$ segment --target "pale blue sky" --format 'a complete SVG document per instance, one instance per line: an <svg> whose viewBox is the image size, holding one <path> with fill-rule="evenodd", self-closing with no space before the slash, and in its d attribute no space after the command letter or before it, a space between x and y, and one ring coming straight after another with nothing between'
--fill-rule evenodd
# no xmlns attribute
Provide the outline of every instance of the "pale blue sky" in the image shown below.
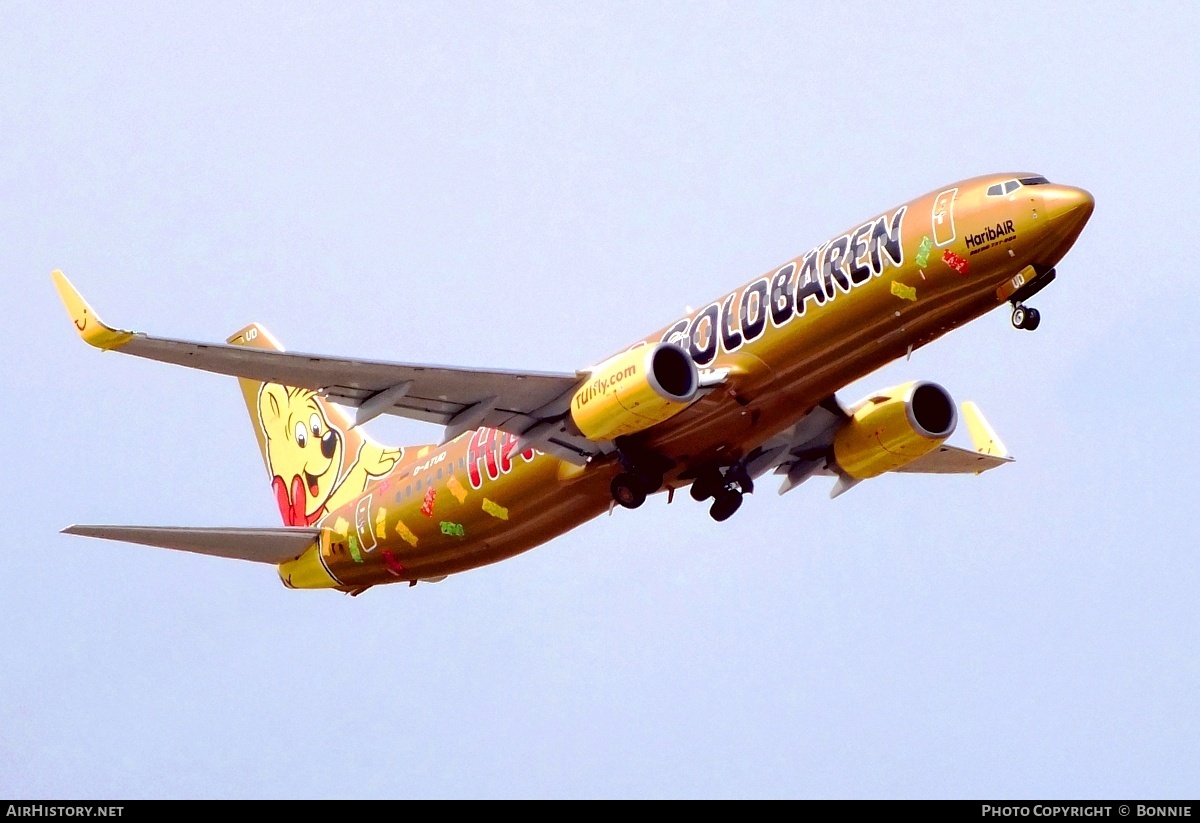
<svg viewBox="0 0 1200 823"><path fill-rule="evenodd" d="M1195 516L1197 309L1195 278L1200 13L1195 4L1087 4L447 3L64 4L0 3L0 377L9 394L7 532L0 550L0 797L1192 797L1200 783L1200 563ZM274 526L278 514L233 380L89 350L76 339L47 277L61 266L111 323L168 335L214 341L256 319L292 348L409 361L566 371L585 366L864 218L964 176L1023 169L1091 190L1097 211L1053 286L1035 300L1044 317L1037 334L1016 333L1001 309L845 390L846 400L908 379L929 378L983 407L1019 462L978 478L882 477L830 502L822 479L781 498L769 482L725 525L685 497L602 518L518 558L431 586L375 588L359 598L284 590L272 568L57 535L70 522ZM438 430L391 420L371 425L380 439L422 443Z"/></svg>

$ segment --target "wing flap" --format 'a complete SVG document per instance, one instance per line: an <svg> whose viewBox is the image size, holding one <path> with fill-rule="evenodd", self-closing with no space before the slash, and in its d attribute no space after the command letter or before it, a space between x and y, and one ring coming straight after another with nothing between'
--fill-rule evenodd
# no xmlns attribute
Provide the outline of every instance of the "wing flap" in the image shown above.
<svg viewBox="0 0 1200 823"><path fill-rule="evenodd" d="M310 528L236 528L168 527L95 525L71 525L61 533L112 540L254 562L277 564L297 558L318 539L321 530Z"/></svg>

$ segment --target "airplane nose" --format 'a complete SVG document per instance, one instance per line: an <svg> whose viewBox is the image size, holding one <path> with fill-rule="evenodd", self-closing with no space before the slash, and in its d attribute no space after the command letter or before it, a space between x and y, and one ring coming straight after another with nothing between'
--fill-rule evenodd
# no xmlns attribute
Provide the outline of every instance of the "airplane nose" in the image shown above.
<svg viewBox="0 0 1200 823"><path fill-rule="evenodd" d="M1041 194L1047 217L1057 230L1065 230L1073 234L1081 230L1094 211L1095 202L1093 196L1085 190L1073 186L1045 186Z"/></svg>

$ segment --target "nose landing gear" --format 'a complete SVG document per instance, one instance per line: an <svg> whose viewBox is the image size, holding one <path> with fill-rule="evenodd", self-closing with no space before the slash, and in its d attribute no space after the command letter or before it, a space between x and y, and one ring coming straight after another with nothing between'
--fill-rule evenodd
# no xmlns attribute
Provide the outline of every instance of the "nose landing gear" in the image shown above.
<svg viewBox="0 0 1200 823"><path fill-rule="evenodd" d="M1030 331L1036 330L1040 324L1040 314L1038 310L1030 307L1026 307L1020 303L1016 303L1013 309L1011 321L1014 328Z"/></svg>
<svg viewBox="0 0 1200 823"><path fill-rule="evenodd" d="M1030 331L1036 330L1040 324L1040 314L1037 309L1026 306L1024 302L1032 297L1052 282L1056 276L1055 268L1044 269L1033 266L1029 266L1007 283L1001 286L997 293L1000 298L1008 300L1013 306L1011 321L1014 328Z"/></svg>

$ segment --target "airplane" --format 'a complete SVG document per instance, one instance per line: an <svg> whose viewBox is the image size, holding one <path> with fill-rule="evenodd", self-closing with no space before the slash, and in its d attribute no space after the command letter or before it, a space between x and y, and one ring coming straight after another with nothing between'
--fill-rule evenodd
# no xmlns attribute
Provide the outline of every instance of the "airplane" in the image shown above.
<svg viewBox="0 0 1200 823"><path fill-rule="evenodd" d="M978 474L1013 460L976 405L961 406L973 448L947 445L960 415L947 389L925 379L883 389L847 406L835 394L848 384L1006 303L1016 329L1035 330L1041 315L1026 303L1056 278L1056 267L1076 241L1095 208L1091 193L1029 173L1000 173L959 181L871 217L590 367L574 373L517 372L389 362L288 352L260 324L247 325L222 344L189 342L116 329L103 322L59 270L51 277L82 340L97 348L238 377L284 526L273 529L72 525L63 532L272 564L287 588L337 590L354 595L385 582L432 582L522 553L619 506L635 510L652 494L688 489L717 522L729 519L766 473L778 475L780 495L819 475L833 477L832 498L884 472ZM362 426L385 413L444 426L439 443L386 448L368 436Z"/></svg>

